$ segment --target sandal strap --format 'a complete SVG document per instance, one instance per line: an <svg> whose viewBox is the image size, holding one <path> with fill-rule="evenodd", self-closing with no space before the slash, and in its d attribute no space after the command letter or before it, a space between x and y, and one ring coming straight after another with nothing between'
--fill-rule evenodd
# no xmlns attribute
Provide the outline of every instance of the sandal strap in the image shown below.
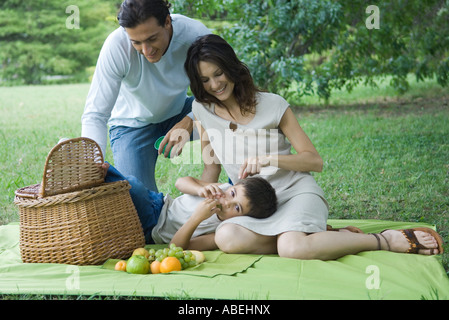
<svg viewBox="0 0 449 320"><path fill-rule="evenodd" d="M391 249L388 241L385 236L381 233L380 232L380 236L382 236L385 241L387 245L388 251L391 251Z"/></svg>
<svg viewBox="0 0 449 320"><path fill-rule="evenodd" d="M381 250L381 243L380 239L378 235L374 233L371 233L371 235L372 235L376 238L377 242L378 245L377 250Z"/></svg>
<svg viewBox="0 0 449 320"><path fill-rule="evenodd" d="M370 234L372 235L376 238L377 242L378 245L377 250L382 250L381 241L380 237L378 236L381 236L385 241L387 245L388 251L391 251L391 249L388 241L385 236L381 233L377 234L373 233Z"/></svg>
<svg viewBox="0 0 449 320"><path fill-rule="evenodd" d="M427 248L420 244L416 237L413 229L403 229L405 230L400 230L407 240L409 244L409 249L405 252L408 253L418 253L419 249L425 249Z"/></svg>

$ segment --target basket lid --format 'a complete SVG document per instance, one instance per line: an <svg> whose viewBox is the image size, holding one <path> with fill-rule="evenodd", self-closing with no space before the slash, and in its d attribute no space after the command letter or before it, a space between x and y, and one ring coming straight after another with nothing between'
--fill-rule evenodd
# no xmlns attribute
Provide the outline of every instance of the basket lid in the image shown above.
<svg viewBox="0 0 449 320"><path fill-rule="evenodd" d="M45 166L41 187L39 192L42 197L80 190L86 188L101 185L104 181L104 171L101 166L104 161L102 152L100 147L94 140L83 137L63 141L57 144L48 154Z"/></svg>
<svg viewBox="0 0 449 320"><path fill-rule="evenodd" d="M28 186L18 189L15 191L15 195L16 197L25 198L32 198L34 199L39 197L39 193L41 186L41 184L34 184L36 185L32 185Z"/></svg>
<svg viewBox="0 0 449 320"><path fill-rule="evenodd" d="M104 162L103 155L100 147L94 140L83 137L63 141L57 144L49 153L46 159L43 176L41 185L35 185L17 190L15 194L28 198L38 198L76 191L97 186L104 183L104 172L102 165Z"/></svg>

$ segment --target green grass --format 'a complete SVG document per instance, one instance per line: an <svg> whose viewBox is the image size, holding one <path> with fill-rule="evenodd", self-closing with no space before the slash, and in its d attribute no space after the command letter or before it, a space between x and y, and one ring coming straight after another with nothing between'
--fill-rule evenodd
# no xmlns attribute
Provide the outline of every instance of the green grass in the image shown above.
<svg viewBox="0 0 449 320"><path fill-rule="evenodd" d="M420 83L412 82L410 93L400 97L386 87L375 89L360 86L350 93L337 92L327 105L314 98L298 102L294 109L298 116L299 121L314 143L324 160L324 171L313 175L324 190L330 205L330 219L378 219L430 223L435 225L447 242L449 235L449 115L449 94L432 82ZM12 87L0 89L0 225L18 220L17 208L13 205L14 191L18 188L40 182L46 157L50 149L63 137L79 137L81 130L80 120L89 87L88 83L75 85ZM186 149L180 165L164 159L158 162L156 174L161 192L178 196L174 183L177 177L185 175L200 176L202 164L189 164L190 150ZM443 254L443 265L448 272L448 252ZM200 150L196 141L191 146L192 156ZM106 160L113 162L110 150L107 151ZM224 173L221 179L226 180ZM449 250L446 243L445 250Z"/></svg>

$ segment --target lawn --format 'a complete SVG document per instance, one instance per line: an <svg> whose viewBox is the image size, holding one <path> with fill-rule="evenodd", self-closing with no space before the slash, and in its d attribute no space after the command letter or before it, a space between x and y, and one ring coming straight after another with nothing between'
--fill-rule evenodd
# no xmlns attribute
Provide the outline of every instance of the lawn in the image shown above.
<svg viewBox="0 0 449 320"><path fill-rule="evenodd" d="M313 175L324 190L330 205L330 219L377 219L431 223L436 225L438 230L446 241L445 250L448 252L447 240L449 236L449 95L433 82L419 83L413 82L409 93L399 97L384 84L376 89L362 87L356 88L353 93L337 92L327 105L312 96L295 103L294 110L302 126L311 138L324 160L324 171ZM40 182L47 153L62 137L79 137L81 130L80 121L89 84L16 87L0 87L0 205L0 225L18 220L17 208L13 205L14 191L18 188ZM175 196L179 194L174 187L175 178L184 175L200 176L203 165L187 161L199 151L198 143L193 142L178 163L163 159L157 163L157 177L161 193L170 193ZM443 257L443 266L449 272L448 261L449 253L445 253ZM105 159L113 163L109 149Z"/></svg>

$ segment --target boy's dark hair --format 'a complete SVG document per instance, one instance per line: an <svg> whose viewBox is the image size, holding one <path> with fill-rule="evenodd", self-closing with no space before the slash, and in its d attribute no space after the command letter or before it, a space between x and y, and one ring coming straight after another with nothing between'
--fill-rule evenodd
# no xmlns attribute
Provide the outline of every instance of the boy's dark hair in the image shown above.
<svg viewBox="0 0 449 320"><path fill-rule="evenodd" d="M164 26L166 21L167 17L170 13L169 8L170 10L171 4L166 0L126 0L121 4L120 9L117 18L121 27L128 28L133 28L140 24L144 23L147 20L152 17L156 18L160 26Z"/></svg>
<svg viewBox="0 0 449 320"><path fill-rule="evenodd" d="M251 177L244 179L240 180L236 185L242 185L245 190L245 194L249 201L250 211L245 215L252 217L261 219L266 218L274 214L277 209L277 197L274 189L268 181L260 177Z"/></svg>

